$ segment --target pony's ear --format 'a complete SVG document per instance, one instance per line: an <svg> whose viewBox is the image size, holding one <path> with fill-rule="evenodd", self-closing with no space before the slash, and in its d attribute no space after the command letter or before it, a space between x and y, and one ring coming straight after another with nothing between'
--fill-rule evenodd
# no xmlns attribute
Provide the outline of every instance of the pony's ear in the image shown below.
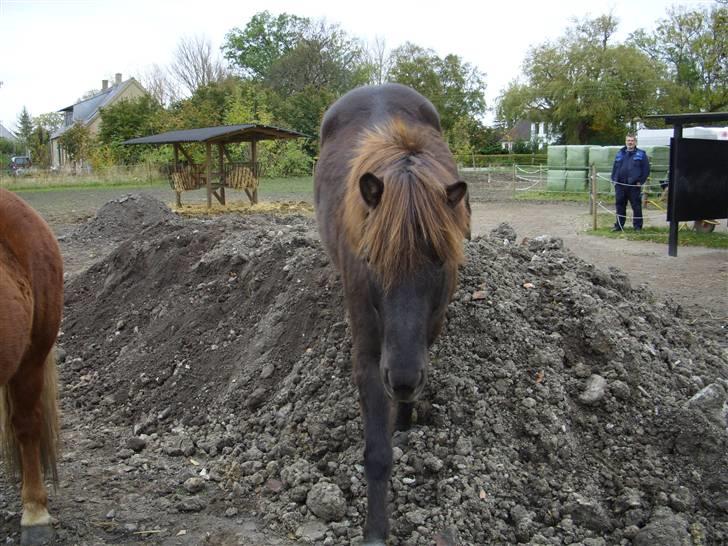
<svg viewBox="0 0 728 546"><path fill-rule="evenodd" d="M360 178L359 185L361 195L368 206L373 209L379 205L383 192L384 186L382 181L372 173L367 172Z"/></svg>
<svg viewBox="0 0 728 546"><path fill-rule="evenodd" d="M447 186L446 190L448 203L453 208L466 196L467 192L467 184L463 181L458 181L448 186Z"/></svg>

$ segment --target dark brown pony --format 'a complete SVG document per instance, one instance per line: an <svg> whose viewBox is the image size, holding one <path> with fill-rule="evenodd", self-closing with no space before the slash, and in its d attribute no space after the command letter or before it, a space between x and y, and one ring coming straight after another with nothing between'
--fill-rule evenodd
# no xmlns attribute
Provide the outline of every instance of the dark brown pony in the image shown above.
<svg viewBox="0 0 728 546"><path fill-rule="evenodd" d="M63 278L61 254L53 234L43 219L29 206L9 191L0 189L0 434L10 477L21 470L22 492L21 544L36 544L49 541L52 537L51 518L47 509L47 491L43 481L42 469L57 483L56 460L58 432L59 428L56 389L56 366L53 347L59 330L63 304Z"/></svg>
<svg viewBox="0 0 728 546"><path fill-rule="evenodd" d="M316 214L323 243L342 276L353 340L354 379L358 387L365 433L365 468L368 508L364 534L366 544L384 544L389 528L386 500L392 465L392 424L402 430L410 427L414 402L425 386L429 347L438 335L457 280L457 267L463 260L463 239L469 236L470 215L466 183L459 181L454 160L441 136L438 113L429 101L412 89L395 84L381 86L357 88L338 100L325 114L321 130L321 151L315 177Z"/></svg>

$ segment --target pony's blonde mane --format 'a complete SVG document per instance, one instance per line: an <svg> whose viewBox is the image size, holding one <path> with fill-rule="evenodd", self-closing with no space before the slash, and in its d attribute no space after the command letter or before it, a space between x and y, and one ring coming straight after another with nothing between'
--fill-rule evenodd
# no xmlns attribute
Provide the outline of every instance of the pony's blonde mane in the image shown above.
<svg viewBox="0 0 728 546"><path fill-rule="evenodd" d="M397 279L410 275L423 260L423 244L428 246L445 266L454 269L464 260L462 242L469 230L469 217L462 201L453 208L447 201L446 186L457 181L453 177L454 164L449 167L445 163L452 160L446 145L438 132L428 126L407 124L400 120L396 119L365 132L351 162L343 213L346 234L350 244L360 256L367 258L385 289L392 286ZM384 188L379 206L369 209L360 193L359 182L364 173L372 173L382 181Z"/></svg>

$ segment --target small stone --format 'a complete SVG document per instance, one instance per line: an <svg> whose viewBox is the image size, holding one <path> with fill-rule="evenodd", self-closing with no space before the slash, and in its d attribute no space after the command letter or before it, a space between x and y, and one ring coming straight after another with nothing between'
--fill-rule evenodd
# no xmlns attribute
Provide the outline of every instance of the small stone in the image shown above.
<svg viewBox="0 0 728 546"><path fill-rule="evenodd" d="M126 447L137 453L141 452L146 446L146 440L142 438L138 437L132 437L126 442Z"/></svg>
<svg viewBox="0 0 728 546"><path fill-rule="evenodd" d="M587 381L585 389L579 397L579 401L587 405L592 405L596 404L602 400L606 394L607 382L603 377L596 374L592 374Z"/></svg>
<svg viewBox="0 0 728 546"><path fill-rule="evenodd" d="M325 482L319 482L312 487L306 498L306 506L318 517L326 521L340 521L344 516L346 512L346 501L342 491L337 485Z"/></svg>
<svg viewBox="0 0 728 546"><path fill-rule="evenodd" d="M205 488L205 480L201 478L197 477L191 477L184 482L183 486L188 492L193 494L197 493L201 491Z"/></svg>
<svg viewBox="0 0 728 546"><path fill-rule="evenodd" d="M205 508L206 504L204 500L197 496L193 496L188 498L182 499L177 505L178 510L182 512L200 512Z"/></svg>

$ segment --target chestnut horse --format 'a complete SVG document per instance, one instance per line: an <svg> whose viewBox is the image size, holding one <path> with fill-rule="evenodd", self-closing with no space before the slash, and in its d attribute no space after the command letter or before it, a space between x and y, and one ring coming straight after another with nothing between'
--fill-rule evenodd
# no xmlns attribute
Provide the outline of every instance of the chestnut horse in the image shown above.
<svg viewBox="0 0 728 546"><path fill-rule="evenodd" d="M63 282L62 259L56 239L45 221L29 206L13 194L0 188L0 431L9 477L21 470L22 492L21 544L35 544L49 541L52 537L51 519L47 509L47 492L43 479L42 468L57 483L56 458L59 427L56 390L56 369L54 345L60 325L63 303Z"/></svg>
<svg viewBox="0 0 728 546"><path fill-rule="evenodd" d="M411 425L414 402L425 386L429 348L439 333L456 283L458 266L463 262L463 239L469 237L470 213L465 182L459 181L455 162L441 135L439 117L431 102L412 89L398 84L360 87L344 95L328 110L322 122L320 158L315 173L315 203L320 235L330 257L341 273L353 340L353 376L359 392L365 435L364 465L367 484L367 516L364 532L365 544L385 544L389 529L386 501L392 466L392 425L403 431Z"/></svg>

